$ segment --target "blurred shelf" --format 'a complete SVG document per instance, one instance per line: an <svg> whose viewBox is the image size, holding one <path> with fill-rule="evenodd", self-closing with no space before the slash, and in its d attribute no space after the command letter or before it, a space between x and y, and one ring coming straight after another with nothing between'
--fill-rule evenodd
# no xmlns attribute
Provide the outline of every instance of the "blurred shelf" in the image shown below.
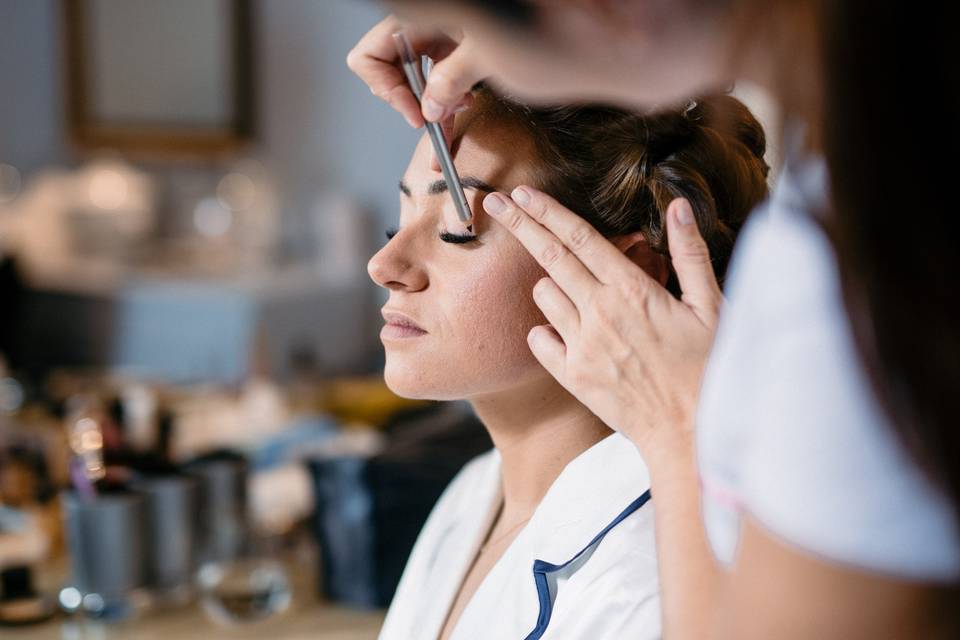
<svg viewBox="0 0 960 640"><path fill-rule="evenodd" d="M105 273L75 264L71 269L32 275L23 303L20 342L23 359L36 365L121 368L154 379L176 382L237 382L256 372L284 378L294 369L294 360L309 360L327 375L361 371L379 347L373 290L369 283L358 279L338 279L305 265L219 277L181 274L159 271Z"/></svg>

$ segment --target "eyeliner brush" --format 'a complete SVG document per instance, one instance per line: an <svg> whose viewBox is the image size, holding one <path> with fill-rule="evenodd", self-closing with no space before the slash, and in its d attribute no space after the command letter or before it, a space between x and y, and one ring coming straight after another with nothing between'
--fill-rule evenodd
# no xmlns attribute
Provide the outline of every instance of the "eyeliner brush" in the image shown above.
<svg viewBox="0 0 960 640"><path fill-rule="evenodd" d="M426 128L456 209L458 217L466 226L469 232L473 233L473 218L461 183L440 124L436 122L426 122ZM421 102L424 89L422 58L415 53L409 40L403 31L392 34L406 76L411 89L418 102Z"/></svg>

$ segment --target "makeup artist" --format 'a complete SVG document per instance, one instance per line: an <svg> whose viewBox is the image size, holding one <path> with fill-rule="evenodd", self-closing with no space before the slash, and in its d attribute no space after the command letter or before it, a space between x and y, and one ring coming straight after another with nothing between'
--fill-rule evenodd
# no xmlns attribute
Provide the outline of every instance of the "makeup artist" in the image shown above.
<svg viewBox="0 0 960 640"><path fill-rule="evenodd" d="M572 213L530 186L487 196L483 209L512 232L551 275L534 286L533 297L551 324L531 330L528 345L541 364L604 422L631 438L649 466L656 513L664 635L669 638L902 638L957 637L950 599L960 574L957 516L960 497L960 432L955 428L960 402L960 309L958 224L949 165L929 160L960 142L960 93L955 69L957 8L949 3L875 3L868 0L582 1L395 0L390 6L422 31L413 39L416 49L438 59L420 111L403 81L390 35L399 25L391 16L372 29L348 56L350 67L415 127L469 107L466 90L483 77L525 100L604 100L641 108L671 104L735 80L751 80L773 93L785 115L781 141L788 160L771 199L755 211L735 252L724 305L689 202L674 200L667 219L672 259L684 296L678 301Z"/></svg>

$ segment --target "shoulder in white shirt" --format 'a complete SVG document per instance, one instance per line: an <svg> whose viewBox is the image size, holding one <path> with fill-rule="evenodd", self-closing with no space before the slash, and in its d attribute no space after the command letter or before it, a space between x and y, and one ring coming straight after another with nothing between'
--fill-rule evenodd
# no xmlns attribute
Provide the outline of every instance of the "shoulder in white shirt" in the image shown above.
<svg viewBox="0 0 960 640"><path fill-rule="evenodd" d="M704 381L698 415L698 453L704 493L704 514L710 539L720 560L734 561L741 517L747 513L780 538L828 560L906 578L947 582L960 577L960 542L951 507L907 456L876 400L856 352L842 301L833 251L815 217L827 191L826 168L821 159L796 159L786 170L770 202L752 216L738 243L728 281L728 299Z"/></svg>

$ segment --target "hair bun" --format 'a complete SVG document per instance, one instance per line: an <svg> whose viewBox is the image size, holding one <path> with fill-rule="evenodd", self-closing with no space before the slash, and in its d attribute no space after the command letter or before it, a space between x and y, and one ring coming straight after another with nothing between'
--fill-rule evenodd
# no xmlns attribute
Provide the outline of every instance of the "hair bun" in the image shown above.
<svg viewBox="0 0 960 640"><path fill-rule="evenodd" d="M707 126L742 144L759 160L763 160L766 152L766 136L763 128L746 106L738 99L728 94L722 94L702 98L696 101L696 108L686 116L702 126Z"/></svg>
<svg viewBox="0 0 960 640"><path fill-rule="evenodd" d="M653 250L668 253L665 217L670 201L681 196L690 202L701 233L709 247L716 275L722 281L737 232L754 206L766 197L768 168L763 158L767 142L762 127L743 103L729 95L705 96L679 108L644 115L605 106L570 106L547 108L530 108L492 94L489 89L481 89L472 117L490 117L500 121L513 121L533 138L537 159L538 186L585 219L606 237L642 232ZM676 293L680 292L674 280L670 288Z"/></svg>

